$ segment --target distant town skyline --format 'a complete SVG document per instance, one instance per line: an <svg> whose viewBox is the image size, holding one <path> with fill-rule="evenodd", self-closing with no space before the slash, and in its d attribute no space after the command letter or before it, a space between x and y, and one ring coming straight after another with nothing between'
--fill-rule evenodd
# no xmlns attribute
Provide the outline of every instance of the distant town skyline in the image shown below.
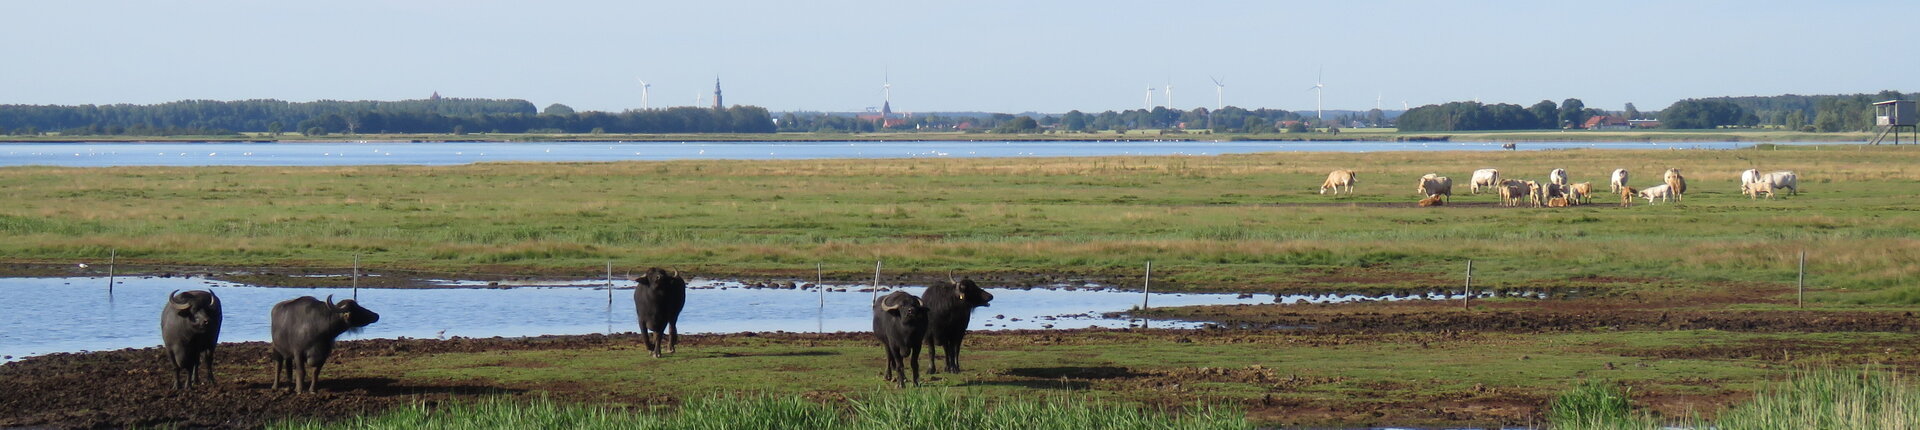
<svg viewBox="0 0 1920 430"><path fill-rule="evenodd" d="M1572 3L1509 1L1467 2L1382 1L1359 6L1325 2L1039 2L989 1L933 4L886 2L652 2L574 1L543 3L432 0L416 1L259 2L219 0L187 2L11 2L0 5L0 13L16 19L0 29L0 54L11 60L0 71L0 104L148 104L187 99L396 100L428 97L514 98L587 110L617 111L642 107L640 79L651 85L648 101L655 108L712 104L713 80L722 80L728 102L778 111L857 111L882 106L889 85L895 112L979 111L1008 113L1123 110L1143 107L1143 89L1161 106L1170 95L1179 110L1226 105L1311 112L1315 107L1316 74L1324 69L1324 109L1357 111L1469 100L1522 104L1579 97L1589 107L1620 111L1627 102L1649 112L1685 98L1752 95L1868 93L1886 89L1910 91L1915 58L1859 27L1861 18L1920 13L1920 4L1889 1L1838 2L1733 1Z"/></svg>

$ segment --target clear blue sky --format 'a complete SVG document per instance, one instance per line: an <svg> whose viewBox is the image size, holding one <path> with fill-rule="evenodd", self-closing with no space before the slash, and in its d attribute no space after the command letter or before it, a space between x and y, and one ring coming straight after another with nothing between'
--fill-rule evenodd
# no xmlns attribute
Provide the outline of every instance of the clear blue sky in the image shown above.
<svg viewBox="0 0 1920 430"><path fill-rule="evenodd" d="M1143 106L1146 88L1173 84L1175 108L1215 105L1214 75L1224 79L1227 105L1312 110L1315 72L1324 66L1327 109L1385 108L1463 100L1528 104L1544 99L1582 98L1589 107L1659 109L1681 98L1714 96L1915 91L1916 56L1903 17L1920 16L1920 2L1604 1L1145 2L1141 1L676 1L79 1L8 1L0 5L0 104L152 103L184 99L395 100L429 96L523 98L542 106L559 101L581 110L619 110L641 106L637 77L652 82L652 106L691 105L721 77L727 103L758 105L774 110L856 110L880 104L882 80L890 73L895 110L1004 112L1129 109Z"/></svg>

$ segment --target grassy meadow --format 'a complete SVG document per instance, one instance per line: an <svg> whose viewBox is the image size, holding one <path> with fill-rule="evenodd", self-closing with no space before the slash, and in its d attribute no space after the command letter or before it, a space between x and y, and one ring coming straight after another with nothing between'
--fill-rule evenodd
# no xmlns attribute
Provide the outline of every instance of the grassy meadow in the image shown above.
<svg viewBox="0 0 1920 430"><path fill-rule="evenodd" d="M738 403L738 399L802 399L831 408L925 396L997 407L1026 408L1064 399L1116 411L1196 412L1197 405L1218 408L1210 413L1263 425L1313 426L1522 424L1548 422L1566 411L1595 415L1562 405L1590 400L1553 400L1602 379L1607 390L1625 390L1623 413L1604 408L1599 418L1668 421L1709 417L1809 368L1855 368L1914 357L1916 336L1908 333L1743 333L1712 330L1538 333L1407 332L1366 334L1269 331L1135 331L1058 333L978 333L969 337L962 374L923 374L924 386L898 391L878 376L883 357L867 337L794 335L697 337L664 359L649 358L637 339L625 338L599 346L578 348L455 351L417 354L359 353L328 369L339 380L388 379L393 386L420 387L424 395L441 386L489 387L512 399L507 406L548 398L586 405L583 410L644 409L652 405L710 406L703 402ZM243 384L264 384L271 379L270 364L229 367L227 376ZM398 417L365 416L372 423L418 419L419 412L401 411Z"/></svg>
<svg viewBox="0 0 1920 430"><path fill-rule="evenodd" d="M860 279L878 258L892 271L1027 274L1103 274L1113 279L1135 279L1142 264L1154 261L1156 283L1173 288L1219 290L1417 289L1455 286L1466 259L1474 259L1478 286L1525 288L1564 286L1572 280L1599 279L1646 288L1691 288L1720 283L1791 283L1798 251L1807 251L1815 299L1844 302L1919 303L1920 218L1910 209L1920 186L1920 149L1907 147L1783 146L1748 150L1311 153L1146 157L557 163L490 163L458 166L1 168L0 253L11 263L100 262L114 249L123 263L234 266L345 267L356 254L367 267L484 273L593 274L609 260L622 269L672 265L702 276L810 275L816 262L843 278ZM1415 178L1432 171L1464 184L1474 168L1499 167L1506 176L1542 180L1550 167L1568 168L1575 182L1591 181L1604 191L1607 173L1618 166L1634 172L1633 185L1648 186L1668 166L1683 169L1691 188L1685 203L1617 207L1617 196L1597 196L1594 205L1570 208L1493 207L1496 196L1457 190L1452 208L1413 208ZM1737 192L1736 173L1751 166L1798 171L1803 194L1775 200L1750 200ZM1359 171L1356 194L1335 196L1315 193L1326 172L1338 167Z"/></svg>
<svg viewBox="0 0 1920 430"><path fill-rule="evenodd" d="M334 423L290 422L268 427L279 430L365 429L565 428L570 429L803 429L807 430L916 429L1006 429L1051 428L1134 430L1252 429L1239 413L1198 407L1187 413L1155 411L1063 396L990 405L979 397L964 397L956 393L920 391L916 392L878 392L845 406L819 403L803 397L729 396L695 400L673 409L632 410L555 402L549 399L521 400L498 398L433 407L421 406Z"/></svg>

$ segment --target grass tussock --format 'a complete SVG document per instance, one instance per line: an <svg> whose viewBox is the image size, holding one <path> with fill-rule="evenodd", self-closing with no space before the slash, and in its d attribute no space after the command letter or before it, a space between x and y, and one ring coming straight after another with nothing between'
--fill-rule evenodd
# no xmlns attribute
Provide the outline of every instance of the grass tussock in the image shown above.
<svg viewBox="0 0 1920 430"><path fill-rule="evenodd" d="M990 403L977 396L967 396L944 391L918 390L906 392L875 393L843 405L818 402L799 397L725 396L692 400L677 408L630 410L606 406L563 403L547 399L515 399L499 398L430 406L422 404L378 415L357 417L332 423L306 421L281 423L268 428L286 430L351 429L460 429L483 428L648 429L800 429L839 430L950 429L959 428L1002 429L1053 428L1134 430L1251 429L1241 412L1201 407L1182 412L1166 412L1067 396L1025 400L1004 400Z"/></svg>

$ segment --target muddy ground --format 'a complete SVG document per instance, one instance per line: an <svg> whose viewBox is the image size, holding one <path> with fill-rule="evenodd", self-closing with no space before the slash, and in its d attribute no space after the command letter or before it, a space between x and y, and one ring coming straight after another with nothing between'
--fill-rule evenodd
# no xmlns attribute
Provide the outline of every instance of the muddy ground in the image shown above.
<svg viewBox="0 0 1920 430"><path fill-rule="evenodd" d="M196 427L247 428L285 419L332 419L377 413L391 408L494 396L530 396L633 407L676 404L681 399L659 394L629 395L571 383L476 383L471 380L368 376L355 372L357 362L455 352L500 352L535 350L639 350L640 339L628 334L444 340L379 339L342 342L319 394L294 394L269 389L271 375L264 342L222 344L217 364L224 379L214 386L179 393L169 387L170 375L157 348L39 356L1 366L0 427L96 428L165 425ZM1365 304L1334 312L1343 306L1308 306L1307 313L1264 310L1278 305L1208 308L1238 310L1221 314L1222 325L1289 324L1311 325L1316 329L1086 330L989 332L968 337L976 352L1013 349L1042 345L1123 345L1141 342L1272 345L1319 348L1349 348L1361 345L1479 345L1490 332L1548 333L1566 330L1705 328L1754 331L1911 332L1920 326L1911 315L1895 312L1721 312L1665 311L1625 312L1594 303L1567 302L1532 312L1501 310L1447 312L1421 304ZM1343 382L1343 377L1303 376L1297 371L1262 367L1195 367L1053 366L989 369L967 376L967 383L1049 389L1116 391L1128 397L1175 406L1212 398L1206 385L1215 381L1254 385L1270 394L1239 402L1256 421L1292 425L1354 425L1537 424L1551 392L1491 386L1452 391L1426 391L1414 386L1384 382L1363 384L1354 399L1317 399L1285 395L1303 388ZM1623 356L1757 360L1786 364L1797 356L1885 349L1895 365L1914 366L1920 351L1907 344L1873 344L1869 342L1755 342L1634 349ZM775 343L858 345L872 341L863 333L826 334L751 334L686 336L684 349ZM1703 396L1639 389L1635 400L1649 409L1676 412L1710 410L1745 398L1749 393L1723 389ZM848 393L819 392L814 397L837 400Z"/></svg>

